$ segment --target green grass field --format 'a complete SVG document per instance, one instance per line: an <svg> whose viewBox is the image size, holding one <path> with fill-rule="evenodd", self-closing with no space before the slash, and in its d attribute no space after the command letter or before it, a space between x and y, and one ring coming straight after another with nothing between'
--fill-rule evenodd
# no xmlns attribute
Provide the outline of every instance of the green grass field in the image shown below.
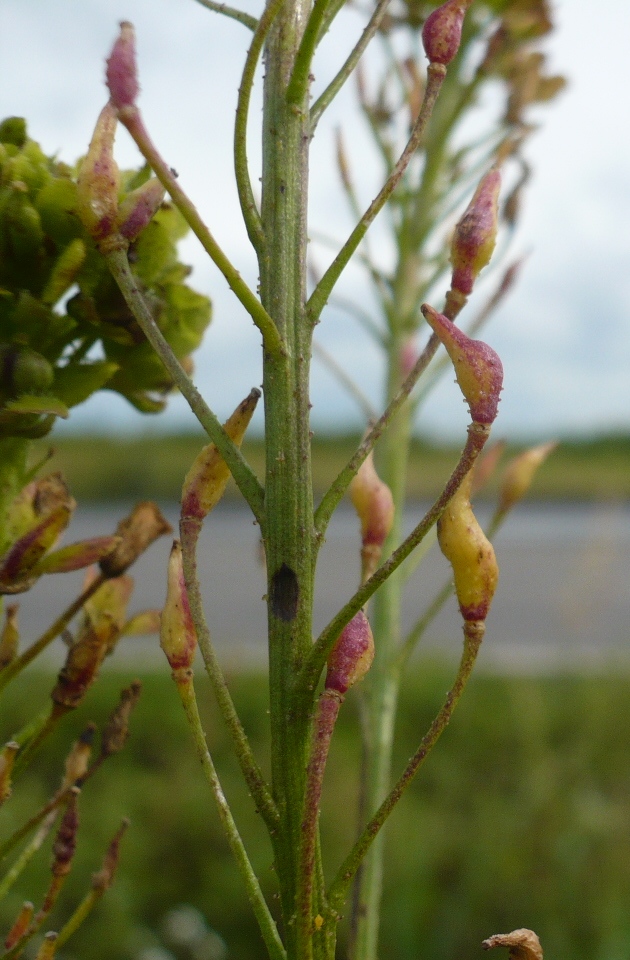
<svg viewBox="0 0 630 960"><path fill-rule="evenodd" d="M183 476L204 441L202 434L162 435L156 434L127 438L79 436L41 442L39 449L41 456L51 445L55 452L50 467L64 472L78 501L147 498L170 500L179 498ZM563 442L540 470L531 492L532 498L571 500L621 499L630 496L630 437L610 437L586 442ZM458 450L416 441L412 449L408 493L413 498L433 498L438 494L457 460ZM313 446L314 480L316 495L324 491L355 449L359 437L315 438ZM245 442L244 451L259 476L264 472L264 449L261 441L251 440ZM504 458L505 463L515 450L508 450ZM488 495L497 487L490 485Z"/></svg>
<svg viewBox="0 0 630 960"><path fill-rule="evenodd" d="M514 678L480 674L474 679L448 730L392 819L389 829L382 960L472 960L483 955L479 942L488 935L526 925L538 931L549 960L627 960L630 947L630 676ZM165 912L182 902L197 906L229 946L227 956L236 960L261 960L264 951L193 751L182 711L166 671L146 676L128 747L88 784L81 799L81 831L74 870L47 928L58 928L83 894L122 815L131 817L118 879L79 934L63 951L59 960L136 960L141 948L156 943ZM1 812L1 838L32 812L57 785L65 747L90 718L101 724L118 697L118 689L133 677L109 669L80 709L41 754ZM324 852L329 871L339 863L353 830L357 791L356 700L350 696L342 712L326 776L323 821ZM199 670L198 685L210 747L265 890L273 897L274 878L269 847L229 752L226 735L212 704L207 682ZM424 662L406 681L396 739L396 769L400 769L422 736L449 684L450 667ZM267 760L266 695L259 676L231 676L236 705L264 767ZM45 701L51 680L37 672L11 685L3 698L0 731L5 740ZM51 844L0 906L4 930L25 898L41 903Z"/></svg>

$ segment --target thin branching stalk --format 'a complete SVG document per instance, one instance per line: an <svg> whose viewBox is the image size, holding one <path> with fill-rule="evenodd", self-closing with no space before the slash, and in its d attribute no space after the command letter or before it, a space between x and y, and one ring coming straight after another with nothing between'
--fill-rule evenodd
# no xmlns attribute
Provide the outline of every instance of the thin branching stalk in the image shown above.
<svg viewBox="0 0 630 960"><path fill-rule="evenodd" d="M239 489L247 501L259 524L264 528L263 490L257 478L245 460L237 445L229 438L218 419L208 406L184 370L159 329L148 308L129 266L126 249L112 249L106 256L111 271L132 313L175 383L188 402L191 409L229 467Z"/></svg>
<svg viewBox="0 0 630 960"><path fill-rule="evenodd" d="M215 2L215 0L197 0L201 5L214 12L216 12L239 22L254 32L258 24L258 20L250 15L236 8L231 7L226 4Z"/></svg>

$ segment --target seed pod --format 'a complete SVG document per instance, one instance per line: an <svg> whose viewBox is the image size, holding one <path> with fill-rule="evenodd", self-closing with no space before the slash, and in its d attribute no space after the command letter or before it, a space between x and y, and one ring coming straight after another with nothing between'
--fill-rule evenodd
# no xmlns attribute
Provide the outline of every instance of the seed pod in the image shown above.
<svg viewBox="0 0 630 960"><path fill-rule="evenodd" d="M119 171L113 155L113 147L117 122L116 110L109 102L100 113L89 148L88 153L81 164L77 181L77 212L85 227L97 243L110 234L116 221L118 210Z"/></svg>
<svg viewBox="0 0 630 960"><path fill-rule="evenodd" d="M95 724L89 723L69 752L65 762L64 775L61 789L65 790L81 782L87 770L96 728Z"/></svg>
<svg viewBox="0 0 630 960"><path fill-rule="evenodd" d="M67 655L66 661L58 676L57 682L51 694L53 703L67 710L75 709L84 698L89 688L96 679L101 665L107 653L110 640L111 624L109 631L102 624L100 629L92 628L86 629L80 639L73 644Z"/></svg>
<svg viewBox="0 0 630 960"><path fill-rule="evenodd" d="M5 344L0 344L0 390L7 397L17 397L23 394L35 394L44 393L51 387L54 377L53 367L43 355L28 347Z"/></svg>
<svg viewBox="0 0 630 960"><path fill-rule="evenodd" d="M142 686L139 681L135 681L121 692L119 703L108 719L102 736L101 751L102 756L108 756L119 752L123 749L128 737L128 727L131 714L137 703L141 693Z"/></svg>
<svg viewBox="0 0 630 960"><path fill-rule="evenodd" d="M421 309L425 318L444 345L454 365L457 381L468 404L473 422L487 425L492 424L496 416L503 380L503 369L501 361L495 351L482 341L471 339L445 316L440 314L427 304L423 304Z"/></svg>
<svg viewBox="0 0 630 960"><path fill-rule="evenodd" d="M165 197L165 189L157 178L153 177L147 181L140 187L129 193L121 203L119 209L117 222L118 230L122 236L131 242L135 240L150 222L160 207Z"/></svg>
<svg viewBox="0 0 630 960"><path fill-rule="evenodd" d="M448 0L429 15L424 24L422 32L422 39L424 50L430 62L446 66L455 58L460 46L463 22L465 13L473 0Z"/></svg>
<svg viewBox="0 0 630 960"><path fill-rule="evenodd" d="M137 75L135 39L134 25L127 21L122 21L120 25L120 34L115 42L110 56L107 61L106 76L106 82L110 93L111 101L117 110L134 105L139 91Z"/></svg>
<svg viewBox="0 0 630 960"><path fill-rule="evenodd" d="M391 490L379 477L374 466L373 454L371 451L350 484L349 491L352 502L361 522L362 544L362 577L365 582L377 567L382 551L383 545L392 527L394 516L394 505Z"/></svg>
<svg viewBox="0 0 630 960"><path fill-rule="evenodd" d="M557 442L548 442L525 451L513 458L506 468L501 485L498 509L500 513L505 513L527 494L537 470L549 455L557 446Z"/></svg>
<svg viewBox="0 0 630 960"><path fill-rule="evenodd" d="M483 621L486 617L498 582L498 568L494 550L477 521L471 506L470 499L473 471L471 470L466 476L455 494L449 502L437 525L438 541L443 554L450 563L453 570L455 589L463 619L467 621Z"/></svg>
<svg viewBox="0 0 630 960"><path fill-rule="evenodd" d="M191 519L201 521L211 512L222 497L230 476L230 471L215 445L211 443L204 447L197 456L185 478L182 491L181 512L182 520ZM224 429L236 446L240 446L261 394L259 389L254 388L235 410L224 425Z"/></svg>
<svg viewBox="0 0 630 960"><path fill-rule="evenodd" d="M197 635L191 612L184 578L181 543L175 539L170 553L167 576L167 595L161 619L160 644L173 671L186 671L192 668L197 646Z"/></svg>
<svg viewBox="0 0 630 960"><path fill-rule="evenodd" d="M79 825L77 801L77 797L74 793L69 800L58 830L53 847L53 855L52 872L54 876L60 876L67 875L71 868L71 864L76 848L76 838Z"/></svg>
<svg viewBox="0 0 630 960"><path fill-rule="evenodd" d="M54 509L30 530L16 541L0 563L0 593L17 593L29 589L38 575L35 571L36 565L46 552L57 540L70 521L72 510L69 504L62 504Z"/></svg>
<svg viewBox="0 0 630 960"><path fill-rule="evenodd" d="M15 758L20 748L18 742L10 741L4 747L0 754L0 806L7 800L11 793L11 780L13 767Z"/></svg>
<svg viewBox="0 0 630 960"><path fill-rule="evenodd" d="M93 874L92 879L92 889L99 892L101 894L111 887L118 866L120 853L120 843L131 822L125 817L111 842L106 852L102 865L101 870Z"/></svg>
<svg viewBox="0 0 630 960"><path fill-rule="evenodd" d="M20 909L16 918L5 939L4 944L5 950L10 951L26 933L30 925L34 912L34 906L32 902L25 901Z"/></svg>
<svg viewBox="0 0 630 960"><path fill-rule="evenodd" d="M58 933L49 930L45 935L42 943L35 957L35 960L53 960L56 952L56 944L58 937Z"/></svg>
<svg viewBox="0 0 630 960"><path fill-rule="evenodd" d="M117 577L121 574L161 535L172 532L172 528L163 516L155 503L147 501L138 504L129 516L119 523L115 534L121 539L117 547L100 561L99 565L103 575L109 578Z"/></svg>
<svg viewBox="0 0 630 960"><path fill-rule="evenodd" d="M543 960L543 951L538 936L531 930L523 928L507 934L500 934L492 936L482 942L482 946L486 951L498 946L507 947L509 951L509 960Z"/></svg>
<svg viewBox="0 0 630 960"><path fill-rule="evenodd" d="M6 606L5 621L0 638L0 671L14 660L18 652L19 636L19 632L17 622L18 604L10 604Z"/></svg>
<svg viewBox="0 0 630 960"><path fill-rule="evenodd" d="M501 181L499 169L493 168L481 180L468 206L455 228L451 246L450 258L453 269L451 283L451 289L467 296L472 292L475 280L482 269L488 264L495 246L498 227L498 200Z"/></svg>
<svg viewBox="0 0 630 960"><path fill-rule="evenodd" d="M361 609L344 628L329 655L324 689L336 691L343 696L349 688L366 674L374 658L374 642L370 624L365 614Z"/></svg>

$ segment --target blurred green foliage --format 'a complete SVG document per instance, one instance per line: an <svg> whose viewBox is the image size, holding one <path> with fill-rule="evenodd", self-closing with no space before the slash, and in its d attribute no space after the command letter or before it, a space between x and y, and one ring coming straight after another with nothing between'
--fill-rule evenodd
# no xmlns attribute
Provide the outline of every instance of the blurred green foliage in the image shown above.
<svg viewBox="0 0 630 960"><path fill-rule="evenodd" d="M67 417L68 410L102 388L114 390L143 412L158 412L166 405L162 396L172 388L171 380L134 320L105 263L77 215L76 170L43 153L39 145L28 137L25 120L11 116L0 123L0 439L44 437L58 416ZM132 269L156 321L178 358L185 362L199 344L210 319L210 301L184 283L191 269L178 262L176 244L188 229L179 213L165 203L128 251ZM149 169L122 173L120 200L148 179Z"/></svg>
<svg viewBox="0 0 630 960"><path fill-rule="evenodd" d="M50 468L61 470L79 501L108 501L152 497L163 500L179 500L184 475L206 439L200 434L163 435L156 432L137 436L67 436L55 440ZM630 497L630 437L619 436L585 441L563 441L536 474L530 496L537 499L580 500L621 499ZM412 498L434 498L440 493L459 455L460 450L416 439L411 446L411 464L408 479L408 496ZM325 491L356 448L360 437L344 436L328 437L317 433L313 439L313 470L315 491L319 496ZM247 438L243 446L244 454L260 478L264 477L264 445L262 440ZM480 495L494 496L502 470ZM42 442L37 455L44 456L50 445ZM504 455L502 464L517 451L510 446ZM235 487L231 483L227 492L235 495Z"/></svg>
<svg viewBox="0 0 630 960"><path fill-rule="evenodd" d="M630 678L621 671L599 676L568 675L532 678L477 674L445 735L389 823L382 960L459 960L481 956L480 941L490 934L526 925L539 933L547 957L577 960L623 960L630 953ZM143 947L153 944L167 910L181 903L182 890L227 943L229 958L257 960L264 950L194 753L184 716L166 670L144 676L144 691L134 717L129 745L86 787L80 803L81 827L75 867L50 924L59 926L85 891L90 873L98 868L105 847L123 814L133 821L123 842L121 867L116 883L61 956L86 960L137 960ZM70 738L91 718L101 723L133 675L119 673L107 673L17 787L15 797L2 809L1 836L31 811L57 786L62 758ZM352 834L357 792L357 704L353 695L343 709L326 773L323 824L326 863L338 864ZM270 851L243 785L201 669L197 685L210 747L265 891L275 890ZM446 666L423 662L408 679L403 690L394 769L400 769L426 729L449 685ZM268 748L267 731L260 721L267 707L263 678L240 674L229 677L239 711L263 767ZM31 703L42 703L52 681L37 672L13 684L6 694L1 723L5 740L31 714ZM41 897L45 886L46 852L2 906L0 917L5 930L23 899Z"/></svg>

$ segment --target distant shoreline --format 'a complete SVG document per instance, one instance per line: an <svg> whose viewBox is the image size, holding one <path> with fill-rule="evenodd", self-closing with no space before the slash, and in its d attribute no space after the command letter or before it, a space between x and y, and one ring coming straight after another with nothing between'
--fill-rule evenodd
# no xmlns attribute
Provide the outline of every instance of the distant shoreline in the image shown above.
<svg viewBox="0 0 630 960"><path fill-rule="evenodd" d="M55 452L45 469L63 471L74 497L83 502L107 502L139 499L178 500L183 478L194 457L205 441L203 434L147 434L120 437L80 434L57 439L54 435L38 443L38 458L52 448ZM590 440L562 440L558 448L540 470L531 489L530 498L541 501L616 501L630 499L630 436L619 435ZM424 440L415 440L411 451L408 494L414 500L433 499L439 492L459 456L456 446L442 447ZM315 437L312 441L315 495L321 495L347 461L359 441L358 436ZM244 453L260 478L264 476L264 450L261 438L244 443ZM524 445L509 447L501 460L502 465ZM492 500L497 488L496 478L482 495ZM233 487L228 489L228 496L237 494Z"/></svg>

